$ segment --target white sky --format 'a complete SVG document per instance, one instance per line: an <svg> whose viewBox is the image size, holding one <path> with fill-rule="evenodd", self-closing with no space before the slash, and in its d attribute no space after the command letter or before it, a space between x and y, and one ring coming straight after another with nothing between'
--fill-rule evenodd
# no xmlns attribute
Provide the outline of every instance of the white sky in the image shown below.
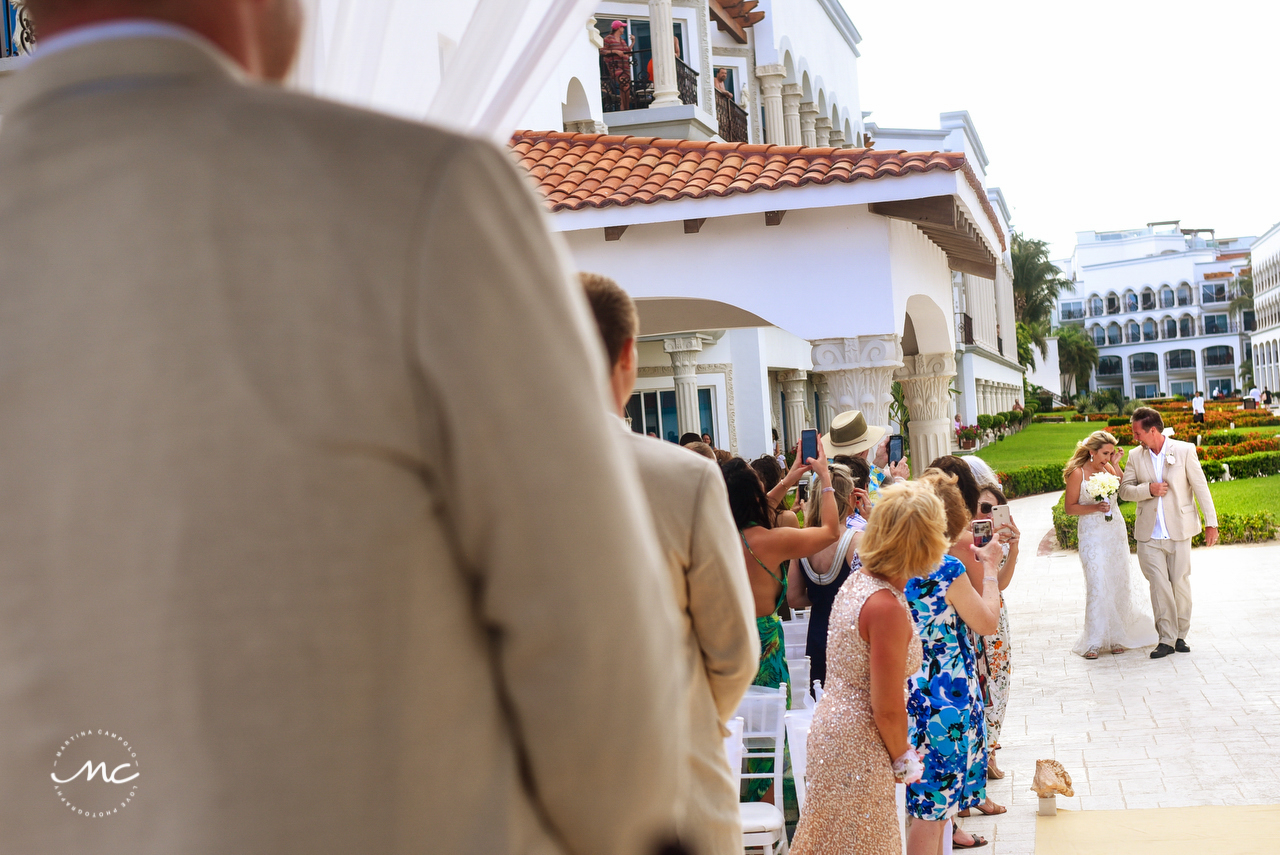
<svg viewBox="0 0 1280 855"><path fill-rule="evenodd" d="M1051 243L1054 258L1070 255L1076 231L1142 227L1149 221L1181 219L1183 227L1216 228L1219 236L1260 235L1280 218L1280 5L1269 0L1220 0L1210 3L1080 0L977 0L969 4L923 0L905 4L842 0L863 38L859 68L862 107L880 127L936 128L941 111L969 110L990 161L988 185L1001 187L1011 208L1016 230Z"/></svg>

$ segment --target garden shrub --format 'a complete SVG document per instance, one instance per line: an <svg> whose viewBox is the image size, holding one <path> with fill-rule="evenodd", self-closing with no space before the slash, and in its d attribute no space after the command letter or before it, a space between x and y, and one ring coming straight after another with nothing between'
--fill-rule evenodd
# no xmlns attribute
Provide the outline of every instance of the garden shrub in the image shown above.
<svg viewBox="0 0 1280 855"><path fill-rule="evenodd" d="M1143 402L1136 400L1131 400L1126 402L1122 410L1123 415L1131 415L1141 406L1143 406Z"/></svg>
<svg viewBox="0 0 1280 855"><path fill-rule="evenodd" d="M998 473L1003 492L1009 498L1033 495L1060 490L1065 488L1062 472L1064 468L1062 464L1043 464L1023 467L1007 472Z"/></svg>
<svg viewBox="0 0 1280 855"><path fill-rule="evenodd" d="M993 421L992 416L985 414L981 414L977 416L977 425L984 431L992 429Z"/></svg>
<svg viewBox="0 0 1280 855"><path fill-rule="evenodd" d="M1111 417L1113 418L1108 418L1107 423L1109 427L1113 427L1127 425L1131 423L1130 419L1123 417Z"/></svg>
<svg viewBox="0 0 1280 855"><path fill-rule="evenodd" d="M1270 510L1251 513L1222 512L1218 514L1219 543L1226 545L1233 544L1262 542L1274 539L1277 534L1277 524L1275 516ZM1052 513L1056 539L1061 548L1078 549L1078 518L1065 513L1065 495L1055 506ZM1128 532L1131 551L1136 551L1136 540L1133 535L1136 515L1136 504L1122 502L1119 507ZM1192 547L1204 545L1203 532L1192 539Z"/></svg>
<svg viewBox="0 0 1280 855"><path fill-rule="evenodd" d="M998 431L1004 427L1006 423L1005 417L1001 414L997 413L992 418L992 428Z"/></svg>

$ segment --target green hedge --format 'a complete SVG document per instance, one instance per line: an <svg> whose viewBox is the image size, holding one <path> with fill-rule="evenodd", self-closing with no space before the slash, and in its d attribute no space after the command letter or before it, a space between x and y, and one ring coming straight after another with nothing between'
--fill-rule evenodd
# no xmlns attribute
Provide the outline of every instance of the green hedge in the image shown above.
<svg viewBox="0 0 1280 855"><path fill-rule="evenodd" d="M1280 474L1280 451L1271 451L1226 458L1218 461L1202 461L1201 465L1206 477L1212 480L1220 480L1224 473L1222 467L1224 463L1230 467L1232 479L1260 477Z"/></svg>
<svg viewBox="0 0 1280 855"><path fill-rule="evenodd" d="M1064 465L1056 464L1044 464L1023 467L1007 472L997 473L1002 485L1002 490L1008 498L1033 495L1065 489L1063 474Z"/></svg>
<svg viewBox="0 0 1280 855"><path fill-rule="evenodd" d="M979 414L976 419L978 427L984 431L992 429L993 419L991 415L983 414Z"/></svg>
<svg viewBox="0 0 1280 855"><path fill-rule="evenodd" d="M1219 543L1226 545L1233 544L1262 542L1275 539L1277 535L1277 522L1274 514L1268 510L1254 513L1241 513L1223 512L1218 514L1219 530ZM1053 507L1053 521L1058 546L1067 549L1078 549L1078 518L1065 513L1065 496ZM1136 551L1136 541L1133 534L1136 514L1136 505L1132 503L1121 503L1120 510L1126 524L1131 551ZM1203 546L1204 536L1202 532L1192 540L1193 547Z"/></svg>

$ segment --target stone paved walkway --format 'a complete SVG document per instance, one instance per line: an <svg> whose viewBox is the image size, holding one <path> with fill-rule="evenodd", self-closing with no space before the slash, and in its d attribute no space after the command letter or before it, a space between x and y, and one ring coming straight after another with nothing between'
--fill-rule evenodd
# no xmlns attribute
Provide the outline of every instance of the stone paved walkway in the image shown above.
<svg viewBox="0 0 1280 855"><path fill-rule="evenodd" d="M1028 548L1005 595L1010 615L1014 667L1010 699L998 761L1007 778L989 783L991 796L1010 811L1001 817L960 820L965 829L986 836L994 844L977 851L1001 855L1034 855L1036 798L1029 788L1037 759L1057 758L1072 776L1077 797L1057 799L1060 809L1105 810L1207 805L1280 804L1280 544L1194 549L1192 581L1195 607L1188 653L1150 661L1147 649L1087 661L1069 652L1083 625L1085 593L1079 559L1073 550L1036 557L1034 547L1052 527L1050 511L1061 493L1016 500L1010 503Z"/></svg>

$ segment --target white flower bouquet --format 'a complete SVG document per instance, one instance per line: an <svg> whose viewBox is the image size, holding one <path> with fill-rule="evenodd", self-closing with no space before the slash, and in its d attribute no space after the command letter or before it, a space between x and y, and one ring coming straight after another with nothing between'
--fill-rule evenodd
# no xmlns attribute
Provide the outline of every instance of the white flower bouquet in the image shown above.
<svg viewBox="0 0 1280 855"><path fill-rule="evenodd" d="M1108 472L1101 472L1092 476L1085 481L1083 486L1086 493L1096 502L1109 501L1117 495L1121 480ZM1114 510L1105 515L1106 521L1112 521Z"/></svg>

